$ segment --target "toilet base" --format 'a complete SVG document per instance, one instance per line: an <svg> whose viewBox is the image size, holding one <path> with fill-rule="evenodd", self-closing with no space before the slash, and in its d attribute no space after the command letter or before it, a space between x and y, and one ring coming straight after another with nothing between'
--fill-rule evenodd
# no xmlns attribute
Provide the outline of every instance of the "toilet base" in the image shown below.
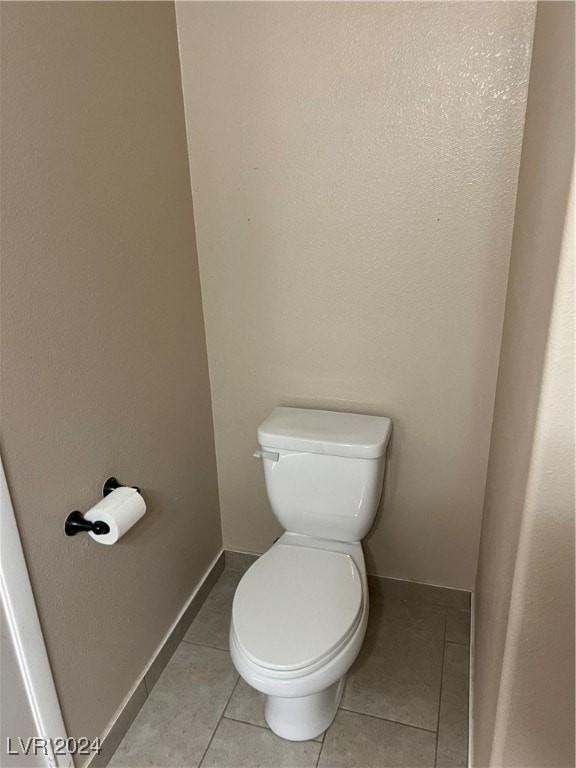
<svg viewBox="0 0 576 768"><path fill-rule="evenodd" d="M303 741L316 738L329 727L335 716L342 697L346 674L335 683L326 689L314 694L304 697L288 698L265 695L265 718L272 731L282 738L293 741Z"/></svg>

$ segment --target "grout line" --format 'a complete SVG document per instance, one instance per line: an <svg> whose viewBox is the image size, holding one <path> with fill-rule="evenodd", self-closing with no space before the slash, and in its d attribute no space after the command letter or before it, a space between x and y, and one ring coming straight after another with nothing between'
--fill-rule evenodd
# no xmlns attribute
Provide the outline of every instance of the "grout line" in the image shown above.
<svg viewBox="0 0 576 768"><path fill-rule="evenodd" d="M324 745L325 741L325 736L326 732L325 730L322 741L320 743L320 747L316 761L315 766L315 768L318 768Z"/></svg>
<svg viewBox="0 0 576 768"><path fill-rule="evenodd" d="M401 721L394 720L390 718L386 718L376 715L355 710L340 706L339 710L364 717L366 717L403 726L428 733L436 734L436 731L432 729L426 728Z"/></svg>
<svg viewBox="0 0 576 768"><path fill-rule="evenodd" d="M237 722L245 725L249 725L267 730L271 732L271 729L267 726L262 725L257 723L251 722L229 715L224 714L223 718L233 722Z"/></svg>
<svg viewBox="0 0 576 768"><path fill-rule="evenodd" d="M220 651L224 652L229 654L230 652L228 648L224 648L217 646L209 645L204 643L200 643L195 641L186 641L182 640L181 643L185 642L188 645L193 645Z"/></svg>
<svg viewBox="0 0 576 768"><path fill-rule="evenodd" d="M220 646L215 645L211 645L207 643L203 643L195 640L194 641L190 640L185 640L184 638L180 641L193 645L197 645L203 647L211 648L217 650L225 651L229 653L229 648L224 648Z"/></svg>
<svg viewBox="0 0 576 768"><path fill-rule="evenodd" d="M446 645L446 640L448 617L448 613L446 609L445 622L444 635L442 659L440 682L440 686L438 706L438 716L436 734L436 739L434 765L436 767L437 763L438 749L439 733L441 713L443 682L444 668Z"/></svg>
<svg viewBox="0 0 576 768"><path fill-rule="evenodd" d="M204 751L201 759L198 765L201 768L202 764L214 738L216 732L221 722L224 717L225 712L235 691L240 679L239 674L230 694L227 699L217 723L215 727L208 743Z"/></svg>

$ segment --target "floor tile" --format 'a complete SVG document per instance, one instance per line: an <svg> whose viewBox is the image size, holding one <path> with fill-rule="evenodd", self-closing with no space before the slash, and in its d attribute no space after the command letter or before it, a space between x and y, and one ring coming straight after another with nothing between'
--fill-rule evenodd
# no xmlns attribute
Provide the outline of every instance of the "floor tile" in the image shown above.
<svg viewBox="0 0 576 768"><path fill-rule="evenodd" d="M429 604L408 604L401 601L372 597L371 601L369 626L361 653L349 673L342 704L343 709L375 716L433 731L437 728L445 623L445 607Z"/></svg>
<svg viewBox="0 0 576 768"><path fill-rule="evenodd" d="M435 755L436 735L430 732L367 716L340 710L337 714L335 721L327 732L318 764L319 768L433 768Z"/></svg>
<svg viewBox="0 0 576 768"><path fill-rule="evenodd" d="M202 762L202 768L294 768L315 768L321 745L316 741L294 742L281 739L269 730L264 728L223 718L220 723Z"/></svg>
<svg viewBox="0 0 576 768"><path fill-rule="evenodd" d="M240 571L225 570L219 579L211 593L197 615L183 639L187 642L198 643L212 647L228 650L229 646L229 630L233 599L236 588L242 576Z"/></svg>
<svg viewBox="0 0 576 768"><path fill-rule="evenodd" d="M159 768L182 768L198 765L214 731L238 677L227 652L188 643L181 643L124 738L109 765L113 768L143 768L150 765Z"/></svg>
<svg viewBox="0 0 576 768"><path fill-rule="evenodd" d="M470 592L466 591L407 581L369 575L368 582L371 594L385 596L411 602L430 603L470 611Z"/></svg>
<svg viewBox="0 0 576 768"><path fill-rule="evenodd" d="M452 608L447 608L446 642L447 641L468 645L470 641L470 613Z"/></svg>
<svg viewBox="0 0 576 768"><path fill-rule="evenodd" d="M466 768L468 760L468 690L469 668L469 647L447 641L445 651L438 736L437 763L438 768Z"/></svg>
<svg viewBox="0 0 576 768"><path fill-rule="evenodd" d="M391 596L375 597L371 596L369 607L369 621L367 635L368 639L381 635L383 628L390 626L396 626L432 634L444 639L446 615L447 608L439 605L427 603L419 603L401 600Z"/></svg>

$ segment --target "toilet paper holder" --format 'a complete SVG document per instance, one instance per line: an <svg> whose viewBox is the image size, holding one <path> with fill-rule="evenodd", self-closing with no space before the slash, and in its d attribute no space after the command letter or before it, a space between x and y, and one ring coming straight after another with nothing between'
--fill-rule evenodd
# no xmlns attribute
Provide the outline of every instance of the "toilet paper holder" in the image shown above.
<svg viewBox="0 0 576 768"><path fill-rule="evenodd" d="M110 532L110 527L105 521L90 521L86 520L80 511L76 510L68 515L65 521L64 529L67 536L74 536L81 532L91 532L97 535L104 535ZM103 498L118 488L125 487L114 477L110 477L104 483L102 491ZM132 487L140 494L140 489L135 486L125 486Z"/></svg>

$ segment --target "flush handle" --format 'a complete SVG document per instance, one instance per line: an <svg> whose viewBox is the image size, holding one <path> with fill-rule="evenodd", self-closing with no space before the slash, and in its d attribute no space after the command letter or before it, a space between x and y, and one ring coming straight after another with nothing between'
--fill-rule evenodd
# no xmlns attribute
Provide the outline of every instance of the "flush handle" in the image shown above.
<svg viewBox="0 0 576 768"><path fill-rule="evenodd" d="M256 451L253 455L254 457L262 460L266 459L270 460L274 462L278 462L280 457L279 453L268 451L263 451L259 450L261 451Z"/></svg>

